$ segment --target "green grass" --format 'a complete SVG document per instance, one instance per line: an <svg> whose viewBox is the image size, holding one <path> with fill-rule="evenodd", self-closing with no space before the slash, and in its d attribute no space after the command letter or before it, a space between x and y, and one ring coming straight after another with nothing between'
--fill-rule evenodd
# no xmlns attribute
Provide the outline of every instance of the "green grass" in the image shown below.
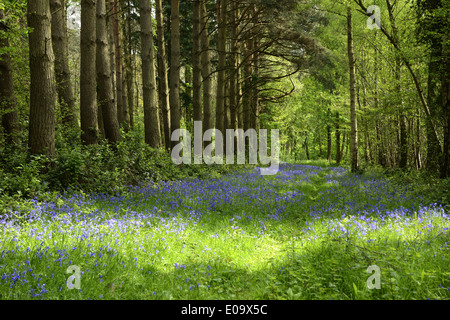
<svg viewBox="0 0 450 320"><path fill-rule="evenodd" d="M260 176L256 174L236 174L215 179L168 183L133 189L117 196L95 195L54 196L47 202L28 201L25 211L10 211L8 217L2 216L2 228L0 232L0 299L450 299L450 220L445 208L428 205L412 185L403 187L394 184L379 174L353 175L341 169L309 165L288 166L275 176ZM80 290L67 288L67 269L71 265L78 265L82 272ZM369 289L366 282L371 275L365 271L373 264L380 268L381 289Z"/></svg>

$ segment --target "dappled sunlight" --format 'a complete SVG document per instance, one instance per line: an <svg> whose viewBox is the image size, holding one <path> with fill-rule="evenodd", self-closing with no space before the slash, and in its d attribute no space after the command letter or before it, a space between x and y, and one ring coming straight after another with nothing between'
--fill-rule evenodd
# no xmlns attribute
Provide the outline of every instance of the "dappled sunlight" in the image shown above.
<svg viewBox="0 0 450 320"><path fill-rule="evenodd" d="M282 275L286 268L295 274L303 274L297 262L302 256L310 260L303 268L312 268L313 257L329 247L337 252L344 247L364 248L367 252L380 251L394 243L410 243L432 238L446 232L450 226L448 213L438 204L423 204L420 196L411 196L407 187L401 190L385 180L369 176L349 174L345 169L282 164L278 175L262 177L256 171L227 175L221 179L187 180L129 187L127 192L111 196L106 194L82 194L58 196L52 201L40 203L33 201L33 209L25 215L12 212L1 217L2 228L0 245L1 255L2 295L45 298L77 297L65 288L65 269L71 265L79 265L82 271L84 286L78 294L80 298L95 298L104 292L110 297L117 297L119 291L123 297L170 298L225 298L232 290L235 298L271 298L285 294L271 287L271 281ZM339 288L336 282L333 293L345 299L343 290L352 291L352 287ZM106 290L103 281L114 284L115 290ZM129 287L139 286L142 293L129 292ZM448 253L442 252L444 260L449 260ZM124 279L121 290L117 279ZM296 298L311 297L312 287L307 295ZM45 284L45 289L38 290L40 284ZM445 244L439 242L439 249Z"/></svg>

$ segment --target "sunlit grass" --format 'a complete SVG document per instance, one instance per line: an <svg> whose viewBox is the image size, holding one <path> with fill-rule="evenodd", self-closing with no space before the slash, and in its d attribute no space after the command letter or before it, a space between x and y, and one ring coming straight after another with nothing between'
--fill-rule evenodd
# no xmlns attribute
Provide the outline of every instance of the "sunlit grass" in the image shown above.
<svg viewBox="0 0 450 320"><path fill-rule="evenodd" d="M377 175L353 175L342 169L309 165L284 165L276 176L260 176L257 170L208 180L190 180L130 188L128 192L112 196L104 194L55 196L51 201L40 203L34 201L26 215L14 210L0 218L0 299L427 299L448 299L450 295L449 215L442 206L424 203L420 195L415 194L413 186L399 187ZM81 290L69 289L66 284L68 277L66 270L71 264L81 268ZM381 289L368 289L366 283L370 274L365 272L370 265L378 265L381 271Z"/></svg>

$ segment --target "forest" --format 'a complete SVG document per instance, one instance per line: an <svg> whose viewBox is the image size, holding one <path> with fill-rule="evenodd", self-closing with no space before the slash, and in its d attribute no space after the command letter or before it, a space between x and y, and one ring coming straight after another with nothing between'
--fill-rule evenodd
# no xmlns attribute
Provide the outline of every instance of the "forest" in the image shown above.
<svg viewBox="0 0 450 320"><path fill-rule="evenodd" d="M0 0L0 300L99 300L215 300L399 300L450 299L450 56L450 0Z"/></svg>

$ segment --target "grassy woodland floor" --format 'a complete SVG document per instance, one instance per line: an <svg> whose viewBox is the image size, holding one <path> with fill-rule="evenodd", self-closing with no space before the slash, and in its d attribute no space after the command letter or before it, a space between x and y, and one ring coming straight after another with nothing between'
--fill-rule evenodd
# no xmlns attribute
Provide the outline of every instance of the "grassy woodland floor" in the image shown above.
<svg viewBox="0 0 450 320"><path fill-rule="evenodd" d="M29 210L15 211L0 216L0 299L450 299L450 219L448 210L436 204L426 203L413 185L399 186L378 174L352 175L345 168L322 167L307 165L283 165L276 176L261 176L258 170L224 176L219 179L189 180L130 188L127 192L115 196L80 194L54 197L50 202L29 202ZM70 275L66 271L70 265L80 266L80 290L67 288L66 282ZM365 271L373 264L380 268L381 289L369 289L366 282L371 275Z"/></svg>

